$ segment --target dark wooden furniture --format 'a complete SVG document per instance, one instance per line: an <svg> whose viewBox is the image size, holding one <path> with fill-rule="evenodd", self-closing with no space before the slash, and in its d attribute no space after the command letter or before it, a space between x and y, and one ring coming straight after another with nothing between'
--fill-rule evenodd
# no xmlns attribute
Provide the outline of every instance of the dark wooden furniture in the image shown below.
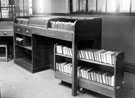
<svg viewBox="0 0 135 98"><path fill-rule="evenodd" d="M67 45L72 48L72 52L73 54L71 58L72 58L71 60L67 60L67 58L66 57L66 61L68 61L72 62L72 76L64 73L59 72L55 70L55 76L56 78L61 80L64 81L71 83L72 83L72 94L74 97L77 93L78 80L77 77L77 62L78 64L77 55L77 50L80 49L88 48L99 49L101 48L101 23L102 23L100 18L83 19L83 18L81 19L77 18L79 19L74 18L74 19L76 22L74 27L74 31L70 32L71 31L62 31L58 30L58 31L55 30L53 34L59 33L57 34L57 39L60 39L64 41L62 42L57 42L58 44ZM57 61L55 60L59 57L56 55L54 57L54 67L56 63ZM60 60L61 62L61 59Z"/></svg>
<svg viewBox="0 0 135 98"><path fill-rule="evenodd" d="M8 61L8 57L7 46L6 44L0 44L0 61L6 61L7 62Z"/></svg>
<svg viewBox="0 0 135 98"><path fill-rule="evenodd" d="M123 60L123 54L121 53L118 55L115 67L112 67L108 70L114 72L115 76L115 86L113 87L108 86L94 82L89 81L85 79L77 77L77 65L81 63L82 64L86 62L90 64L94 64L93 63L97 66L103 67L104 68L108 68L108 67L107 64L100 63L94 62L83 61L78 59L77 56L77 51L81 49L85 49L89 48L94 49L100 49L101 47L101 38L102 24L102 20L99 18L72 17L66 16L68 17L56 16L47 16L43 17L25 17L24 20L18 21L17 19L15 20L14 29L14 46L15 50L14 53L15 58L14 62L19 65L32 72L35 72L43 70L49 68L54 68L55 73L54 73L56 78L61 80L72 84L72 95L75 96L77 95L77 90L78 86L84 88L103 94L110 97L119 98L119 92L121 92L123 77L123 72L122 68ZM56 70L56 62L65 62L63 61L71 62L72 64L72 75L67 74ZM68 56L58 55L55 51L55 44L59 44L61 45L70 47L72 50L72 56ZM71 26L71 23L73 23L73 26ZM27 24L27 20L28 18L28 22Z"/></svg>
<svg viewBox="0 0 135 98"><path fill-rule="evenodd" d="M5 61L10 61L8 60L13 59L13 21L1 21L0 24L0 45L5 45L7 49L7 55Z"/></svg>
<svg viewBox="0 0 135 98"><path fill-rule="evenodd" d="M124 72L123 68L124 62L124 53L121 52L117 55L115 65L106 64L97 62L90 61L89 63L91 64L92 63L101 68L101 70L106 70L108 72L112 72L114 75L114 86L111 86L103 84L100 83L87 80L88 79L80 78L78 79L79 83L79 86L83 88L90 89L88 90L96 91L98 93L105 95L109 97L116 98L123 98L122 96L122 92L124 81Z"/></svg>
<svg viewBox="0 0 135 98"><path fill-rule="evenodd" d="M43 44L42 45L42 40L37 41L37 40L34 36L33 34L32 36L32 28L30 26L26 25L22 25L14 24L14 42L15 42L14 46L15 52L14 50L14 55L15 59L14 62L19 65L23 67L29 71L33 73L34 72L40 71L46 69L47 67L47 69L50 67L45 65L47 64L43 63L47 61L44 58L44 49L45 51ZM40 37L39 39L41 39Z"/></svg>
<svg viewBox="0 0 135 98"><path fill-rule="evenodd" d="M82 89L87 89L109 97L116 98L122 98L122 92L124 81L124 72L123 68L124 62L124 54L123 52L119 52L117 56L116 55L116 60L114 65L105 63L97 62L99 61L94 61L86 59L78 58L79 63L78 64L77 69L77 73L78 73L84 76L77 75L78 79L77 77L78 87L79 87L81 92L85 90ZM65 81L69 83L72 83L72 74L70 72L70 68L71 70L73 66L71 65L69 68L69 62L72 57L71 56L55 52L57 51L56 46L58 45L54 46L54 50L56 63L55 64L55 77L62 80L63 81ZM86 73L87 75L86 71L90 69L88 68L92 68L93 66L94 70L91 70L91 72L87 74L92 74L90 73L94 74L89 76L92 77L90 76L94 77L95 75L96 80L92 80L87 78ZM114 79L113 80L109 80L108 76L105 76L105 79L108 79L106 80L105 81L102 75L104 74L104 72L108 73L112 73L114 75ZM80 66L84 67L84 69L78 69L79 67ZM104 80L105 82L106 83L100 82ZM110 85L110 83L112 84L114 85ZM99 79L103 78L102 79L102 80ZM65 63L67 64L62 64ZM65 47L64 45L63 47ZM100 75L102 76L99 76Z"/></svg>

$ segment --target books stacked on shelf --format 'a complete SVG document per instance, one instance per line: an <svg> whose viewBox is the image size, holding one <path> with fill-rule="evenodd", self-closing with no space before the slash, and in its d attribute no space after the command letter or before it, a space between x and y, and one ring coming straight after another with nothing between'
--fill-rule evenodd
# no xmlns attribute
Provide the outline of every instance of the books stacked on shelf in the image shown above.
<svg viewBox="0 0 135 98"><path fill-rule="evenodd" d="M89 80L92 81L107 85L112 86L114 86L114 74L110 72L104 71L99 70L93 67L83 66L79 66L78 69L78 76Z"/></svg>
<svg viewBox="0 0 135 98"><path fill-rule="evenodd" d="M19 37L16 37L16 44L21 45L23 45L23 38Z"/></svg>
<svg viewBox="0 0 135 98"><path fill-rule="evenodd" d="M50 27L54 29L55 29L63 30L74 31L75 22L68 22L54 21L50 21Z"/></svg>
<svg viewBox="0 0 135 98"><path fill-rule="evenodd" d="M101 50L93 49L86 49L82 50L79 50L78 53L78 58L81 59L92 61L103 63L108 64L111 66L115 65L116 58L119 53L120 52L114 51L110 51L102 49ZM72 56L72 49L66 46L58 45L56 45L56 53L57 53L67 56Z"/></svg>
<svg viewBox="0 0 135 98"><path fill-rule="evenodd" d="M56 63L56 70L62 72L69 74L72 74L72 64L70 63L65 62L61 63Z"/></svg>
<svg viewBox="0 0 135 98"><path fill-rule="evenodd" d="M48 22L50 18L51 17L32 17L34 18L30 18L29 21L29 25L31 26L35 26L47 28L48 26Z"/></svg>
<svg viewBox="0 0 135 98"><path fill-rule="evenodd" d="M25 18L16 18L16 20L18 24L29 25L29 19Z"/></svg>
<svg viewBox="0 0 135 98"><path fill-rule="evenodd" d="M100 50L92 49L88 49L86 50L79 50L78 52L78 56L80 59L84 59L98 62L112 65L115 65L116 58L118 54L118 52L114 51L110 51L102 49Z"/></svg>
<svg viewBox="0 0 135 98"><path fill-rule="evenodd" d="M56 45L56 53L62 54L68 56L72 56L72 49L66 46L58 45Z"/></svg>
<svg viewBox="0 0 135 98"><path fill-rule="evenodd" d="M114 86L114 74L110 72L104 71L99 70L93 67L85 66L79 66L78 65L77 70L78 77L84 78L89 80L92 81L107 85L112 86ZM56 62L56 70L62 72L69 74L72 74L72 64L67 62L62 62L60 63Z"/></svg>

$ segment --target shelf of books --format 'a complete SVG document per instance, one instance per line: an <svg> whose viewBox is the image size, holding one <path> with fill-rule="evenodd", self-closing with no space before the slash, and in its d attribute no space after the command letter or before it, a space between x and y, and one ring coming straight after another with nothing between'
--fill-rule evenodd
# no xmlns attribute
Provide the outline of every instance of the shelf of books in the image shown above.
<svg viewBox="0 0 135 98"><path fill-rule="evenodd" d="M114 92L120 92L122 88L123 78L123 72L122 65L123 67L124 54L121 52L113 51L109 51L102 49L85 49L83 50L78 50L77 53L78 60L77 71L77 76L78 86L80 87L94 91L95 91L98 93L103 94L110 97L119 98L120 94L116 97L116 93ZM64 81L71 83L72 71L72 66L73 66L70 60L66 60L72 58L72 49L66 46L56 44L55 47L55 69L55 77Z"/></svg>
<svg viewBox="0 0 135 98"><path fill-rule="evenodd" d="M108 51L103 49L99 50L95 49L86 49L84 50L80 50L76 53L78 53L77 56L79 60L85 61L91 63L93 63L106 66L115 67L116 60L116 56L120 53L116 51L115 52L113 51ZM66 46L58 45L56 45L56 55L65 57L72 58L72 49Z"/></svg>

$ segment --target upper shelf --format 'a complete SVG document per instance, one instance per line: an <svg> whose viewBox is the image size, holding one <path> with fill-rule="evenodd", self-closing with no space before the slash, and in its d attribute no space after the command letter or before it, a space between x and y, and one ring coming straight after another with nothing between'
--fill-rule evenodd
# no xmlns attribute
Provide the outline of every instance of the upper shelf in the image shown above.
<svg viewBox="0 0 135 98"><path fill-rule="evenodd" d="M32 17L17 17L14 22L15 24L19 24L21 26L27 26L32 28L32 34L35 34L50 37L63 40L69 41L73 41L74 38L76 41L89 40L94 40L98 39L98 41L101 37L102 22L101 18L93 17L86 18L82 17L78 17L64 16L52 16L34 17L30 16Z"/></svg>

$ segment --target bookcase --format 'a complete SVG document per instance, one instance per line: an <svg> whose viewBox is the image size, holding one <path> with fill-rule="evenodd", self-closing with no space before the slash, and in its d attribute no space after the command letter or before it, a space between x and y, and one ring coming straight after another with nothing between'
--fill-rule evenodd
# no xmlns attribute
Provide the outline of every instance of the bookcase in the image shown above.
<svg viewBox="0 0 135 98"><path fill-rule="evenodd" d="M57 32L62 32L58 35L60 35L64 34L65 37L61 36L59 41L58 39L56 43L71 48L72 54L72 56L70 56L58 54L55 51L55 46L54 49L54 63L55 69L54 67L55 73L55 78L59 79L61 80L72 84L72 94L74 97L77 93L77 89L78 83L79 82L77 76L77 66L78 62L77 57L77 50L80 49L90 48L95 49L100 49L101 47L101 34L102 20L99 18L83 19L85 18L79 19L81 18L72 18L72 22L74 23L74 30L67 30L63 31L59 30ZM71 74L67 74L63 72L57 71L56 68L56 63L58 62L70 62L72 65L72 76ZM61 20L59 21L63 21L65 20ZM54 21L53 19L52 21ZM54 26L53 28L55 28ZM55 32L56 33L56 29Z"/></svg>
<svg viewBox="0 0 135 98"><path fill-rule="evenodd" d="M45 69L50 68L54 69L54 72L55 78L72 84L72 95L76 97L77 93L78 87L94 91L101 94L111 97L118 98L120 98L120 95L123 83L123 64L124 54L121 52L117 52L117 55L115 56L115 60L113 63L113 65L108 63L98 62L99 58L97 56L97 61L92 60L92 56L90 61L88 58L87 52L90 48L91 51L95 51L99 53L101 53L97 50L101 50L101 41L102 23L102 19L97 17L84 17L62 16L44 16L42 17L31 17L19 18L19 20L16 18L14 26L14 40L15 46L14 44L15 50L15 63L19 65L32 72L40 71ZM91 81L86 74L87 67L88 65L90 70L94 65L94 71L95 77L96 80ZM109 76L106 77L113 80L113 82L101 83L101 79L96 79L97 78L102 75L99 73L105 73ZM79 74L81 71L85 72L85 75Z"/></svg>
<svg viewBox="0 0 135 98"><path fill-rule="evenodd" d="M86 89L90 90L95 91L98 93L114 98L122 98L121 94L122 92L124 81L123 79L124 75L123 69L124 61L124 53L122 52L114 52L105 50L101 50L89 49L91 50L85 49L87 50L78 50L77 55L78 59L77 68L77 79L78 87L82 89ZM55 59L55 77L62 80L63 81L65 81L69 83L72 83L72 68L73 66L71 62L72 54L72 49L66 46L56 44L54 47ZM100 59L99 57L100 55Z"/></svg>
<svg viewBox="0 0 135 98"><path fill-rule="evenodd" d="M44 59L41 54L43 53L42 51L44 48L39 49L39 52L38 49L39 48L41 48L36 44L36 40L32 34L32 28L33 27L29 26L29 17L20 18L19 16L19 18L17 17L14 24L14 62L27 70L33 73L36 72L44 70L49 68L49 66L43 64ZM20 20L17 20L18 19Z"/></svg>
<svg viewBox="0 0 135 98"><path fill-rule="evenodd" d="M33 54L32 43L32 34L30 30L30 29L31 28L26 25L22 25L14 24L14 51L15 49L14 54L15 60L13 61L19 65L26 65L23 67L27 67L26 68L31 70L32 72L32 69L31 69L33 65L32 65L33 63L32 54L33 56L32 52Z"/></svg>

